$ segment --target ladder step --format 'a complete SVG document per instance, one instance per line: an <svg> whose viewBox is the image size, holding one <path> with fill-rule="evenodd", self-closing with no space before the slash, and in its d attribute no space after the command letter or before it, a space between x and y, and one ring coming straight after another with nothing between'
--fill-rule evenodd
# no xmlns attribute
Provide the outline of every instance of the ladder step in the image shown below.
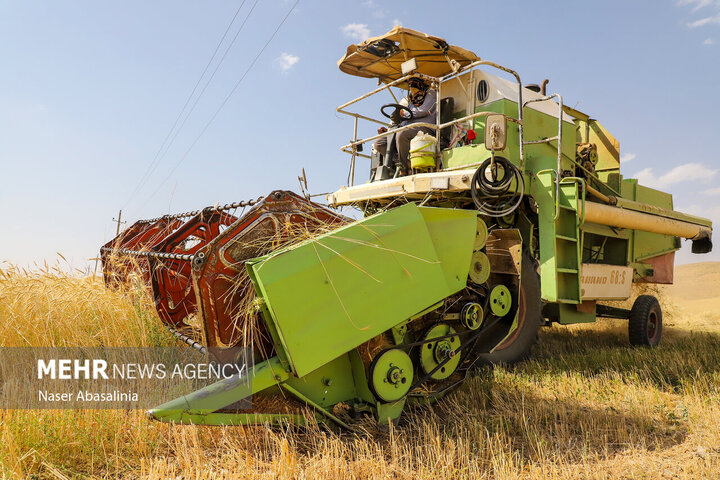
<svg viewBox="0 0 720 480"><path fill-rule="evenodd" d="M571 299L563 298L558 298L557 301L557 303L573 304L579 304L580 302L581 301Z"/></svg>
<svg viewBox="0 0 720 480"><path fill-rule="evenodd" d="M558 234L556 234L556 238L558 239L567 241L572 242L577 242L577 239L572 237L567 236Z"/></svg>
<svg viewBox="0 0 720 480"><path fill-rule="evenodd" d="M576 212L576 209L572 207L560 204L557 206L561 209L570 211L575 212Z"/></svg>
<svg viewBox="0 0 720 480"><path fill-rule="evenodd" d="M575 274L579 273L577 269L567 268L557 268L556 270L561 273Z"/></svg>

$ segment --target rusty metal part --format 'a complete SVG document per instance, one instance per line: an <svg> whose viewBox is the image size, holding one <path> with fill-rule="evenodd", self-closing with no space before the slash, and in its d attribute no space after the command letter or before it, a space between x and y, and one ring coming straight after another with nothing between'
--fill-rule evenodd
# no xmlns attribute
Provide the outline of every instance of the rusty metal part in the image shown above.
<svg viewBox="0 0 720 480"><path fill-rule="evenodd" d="M541 84L540 87L540 94L544 96L546 95L546 89L548 82L549 84L549 79L544 79Z"/></svg>
<svg viewBox="0 0 720 480"><path fill-rule="evenodd" d="M593 143L589 143L577 143L576 148L575 162L582 167L582 172L578 172L581 177L583 172L587 172L591 176L595 176L595 169L599 159L597 145Z"/></svg>
<svg viewBox="0 0 720 480"><path fill-rule="evenodd" d="M486 244L486 248L487 254L493 274L508 274L516 276L520 275L521 262L522 258L522 239L518 229L495 229L490 232Z"/></svg>
<svg viewBox="0 0 720 480"><path fill-rule="evenodd" d="M308 236L319 228L344 224L350 220L289 191L275 191L266 197L138 221L100 249L106 283L110 285L127 282L133 272L137 273L152 290L154 303L161 320L175 336L197 349L199 343L177 330L188 328L187 319L198 313L205 330L205 340L208 347L230 347L239 344L242 339L237 314L241 310L239 302L246 301L252 287L245 273L244 261L262 255L296 238ZM225 211L248 206L254 207L239 218ZM259 346L263 339L256 339Z"/></svg>
<svg viewBox="0 0 720 480"><path fill-rule="evenodd" d="M169 325L183 325L186 318L196 312L196 295L192 288L190 279L193 267L193 261L203 247L220 234L223 228L227 228L239 219L234 216L219 210L202 210L160 242L153 246L153 255L147 257L152 272L151 283L156 308L163 322Z"/></svg>
<svg viewBox="0 0 720 480"><path fill-rule="evenodd" d="M191 212L180 213L136 222L101 248L101 257L105 282L110 286L127 283L132 274L140 275L145 284L151 287L159 316L166 325L185 326L185 319L196 312L195 299L196 295L192 289L190 275L194 264L202 260L202 254L197 254L200 249L238 219L225 210L255 205L262 199L258 198L246 201L235 202L220 206L213 206Z"/></svg>
<svg viewBox="0 0 720 480"><path fill-rule="evenodd" d="M101 248L101 257L104 279L108 286L115 286L128 282L131 275L136 274L141 276L146 284L150 283L151 278L149 264L145 255L128 255L120 253L121 251L138 252L145 252L152 251L153 246L178 228L184 222L173 218L161 218L151 223L145 222L136 222Z"/></svg>
<svg viewBox="0 0 720 480"><path fill-rule="evenodd" d="M635 281L643 283L669 284L673 284L674 280L674 265L675 251L642 260L642 263L650 266L653 272L652 275L642 277Z"/></svg>
<svg viewBox="0 0 720 480"><path fill-rule="evenodd" d="M238 345L242 337L241 327L236 323L240 304L252 287L245 271L245 261L263 255L303 233L305 237L322 227L343 224L351 220L289 191L274 191L252 209L203 248L204 261L192 271L192 282L197 295L199 315L203 322L208 347L230 347ZM261 345L262 341L256 338L256 345Z"/></svg>

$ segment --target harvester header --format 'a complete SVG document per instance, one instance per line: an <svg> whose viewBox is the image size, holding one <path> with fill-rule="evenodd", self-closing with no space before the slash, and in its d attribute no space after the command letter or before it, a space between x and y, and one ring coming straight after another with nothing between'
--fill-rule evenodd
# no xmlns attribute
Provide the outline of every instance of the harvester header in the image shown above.
<svg viewBox="0 0 720 480"><path fill-rule="evenodd" d="M370 415L382 423L398 418L406 405L427 403L446 396L476 369L485 364L518 362L528 357L542 326L591 322L600 316L626 321L631 345L656 347L662 335L662 310L654 296L639 295L629 311L607 303L631 298L633 282L672 283L674 256L684 238L692 241L693 254L711 251L712 222L673 210L672 195L644 186L620 173L620 144L598 120L564 105L561 94L546 94L547 82L524 84L517 72L436 37L397 26L388 33L351 46L337 65L347 74L379 80L378 87L338 107L337 111L352 118L352 141L340 149L350 156L348 183L326 196L327 206L287 191L276 191L264 198L137 222L102 248L103 270L108 286L141 278L151 287L160 318L178 338L205 352L206 347L250 349L256 360L248 378L225 380L151 410L151 417L163 421L208 424L304 423L303 409L310 406L318 419L351 428L356 417ZM357 103L377 100L381 116L373 117L354 111ZM353 207L361 213L359 221L337 213L339 207ZM253 410L236 410L237 402L252 396ZM358 181L359 163L367 173L367 180Z"/></svg>

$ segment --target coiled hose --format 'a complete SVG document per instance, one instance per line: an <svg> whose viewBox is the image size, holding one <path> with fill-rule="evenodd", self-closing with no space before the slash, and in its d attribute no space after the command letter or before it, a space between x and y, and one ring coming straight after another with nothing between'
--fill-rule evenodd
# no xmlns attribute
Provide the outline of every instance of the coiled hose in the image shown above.
<svg viewBox="0 0 720 480"><path fill-rule="evenodd" d="M520 169L505 158L497 156L494 160L494 169L489 171L492 163L492 157L485 160L478 168L473 176L471 183L471 193L473 201L480 212L492 217L502 217L510 214L519 206L523 199L525 188L524 178ZM510 192L514 184L514 191Z"/></svg>

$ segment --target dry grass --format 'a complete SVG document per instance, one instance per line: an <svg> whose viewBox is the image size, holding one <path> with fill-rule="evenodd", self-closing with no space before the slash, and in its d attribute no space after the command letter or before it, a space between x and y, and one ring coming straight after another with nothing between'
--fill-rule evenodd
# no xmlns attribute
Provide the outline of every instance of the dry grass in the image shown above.
<svg viewBox="0 0 720 480"><path fill-rule="evenodd" d="M242 268L234 278L233 288L229 290L224 300L229 310L227 314L234 319L233 334L227 345L249 347L256 357L255 362L269 358L272 354L271 339L264 325L260 320L256 306L256 294L246 269ZM327 223L318 218L308 219L304 222L292 222L287 216L284 222L255 228L247 237L243 236L233 239L229 249L237 248L241 253L235 257L240 262L259 257L288 248L334 230L344 223L341 219Z"/></svg>
<svg viewBox="0 0 720 480"><path fill-rule="evenodd" d="M445 401L430 409L419 409L406 415L400 424L386 430L370 426L364 434L333 433L320 428L273 430L260 427L217 428L167 425L147 421L140 412L108 411L0 411L0 473L9 478L400 478L425 479L448 478L588 478L719 478L720 466L720 315L711 309L703 319L707 332L692 332L696 317L684 317L683 299L662 294L665 309L672 312L661 348L654 350L628 348L625 327L610 321L588 326L545 328L533 360L516 368L481 372ZM167 341L144 295L135 290L108 292L97 279L69 277L50 272L32 276L10 271L0 277L0 325L3 345L156 345Z"/></svg>
<svg viewBox="0 0 720 480"><path fill-rule="evenodd" d="M98 277L80 277L56 268L48 268L30 273L11 267L0 271L0 346L10 347L33 346L61 347L70 346L154 346L167 345L171 338L160 324L149 295L142 286L142 280L138 277L131 277L128 287L118 291L107 289Z"/></svg>

